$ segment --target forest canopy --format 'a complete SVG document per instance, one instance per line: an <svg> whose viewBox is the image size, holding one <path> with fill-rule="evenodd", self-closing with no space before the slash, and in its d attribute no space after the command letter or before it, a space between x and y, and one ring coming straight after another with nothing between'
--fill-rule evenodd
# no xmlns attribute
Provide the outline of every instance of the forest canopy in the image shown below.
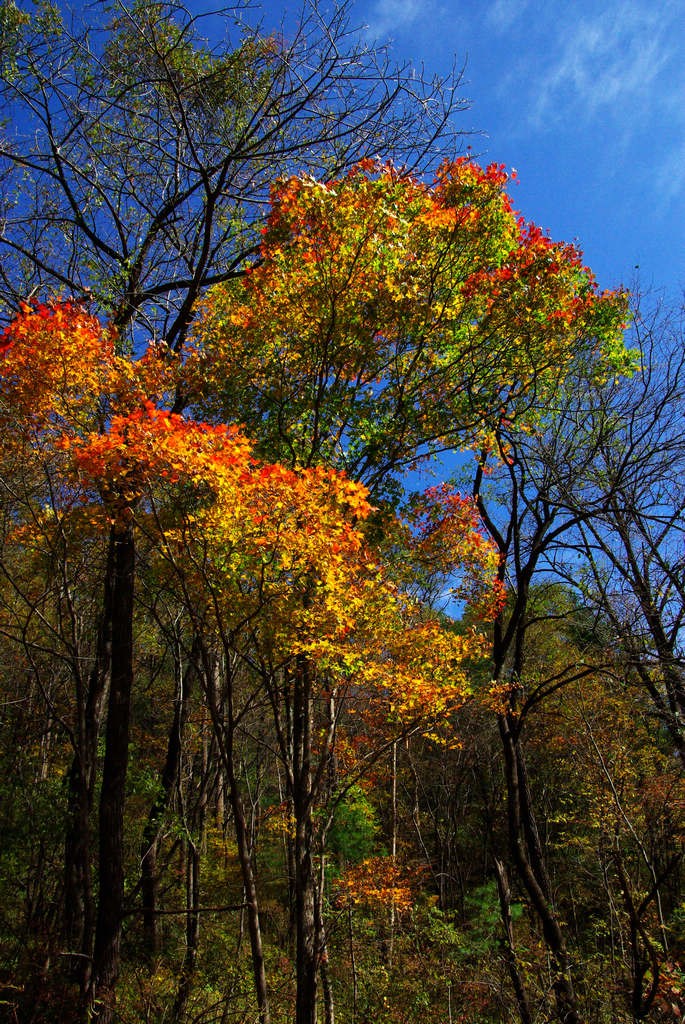
<svg viewBox="0 0 685 1024"><path fill-rule="evenodd" d="M55 6L2 4L2 297L5 325L0 336L0 722L0 1004L16 1022L444 1022L666 1022L684 1017L682 857L684 816L683 537L683 338L677 319L621 290L601 291L576 245L555 241L513 208L507 169L456 153L457 81L424 83L348 33L344 7L326 25L313 7L290 42L252 30L237 9L238 38L215 49L201 36L202 21L177 4L95 6L90 26L66 21Z"/></svg>

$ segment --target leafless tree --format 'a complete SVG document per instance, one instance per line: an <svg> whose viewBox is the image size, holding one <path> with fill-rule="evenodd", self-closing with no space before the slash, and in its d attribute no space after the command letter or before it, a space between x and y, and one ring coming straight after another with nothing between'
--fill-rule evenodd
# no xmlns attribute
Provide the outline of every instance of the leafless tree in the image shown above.
<svg viewBox="0 0 685 1024"><path fill-rule="evenodd" d="M592 510L579 526L572 552L581 559L582 571L575 560L574 579L586 603L604 623L611 641L623 655L627 680L644 690L676 751L685 753L685 650L683 646L683 624L685 620L685 449L682 414L685 397L685 348L680 316L644 302L635 309L633 333L641 354L639 367L633 375L592 386L566 404L567 431L589 438L587 423L591 419L594 442L586 446L583 471L571 483L558 451L543 444L540 456L552 472L550 496L570 511Z"/></svg>

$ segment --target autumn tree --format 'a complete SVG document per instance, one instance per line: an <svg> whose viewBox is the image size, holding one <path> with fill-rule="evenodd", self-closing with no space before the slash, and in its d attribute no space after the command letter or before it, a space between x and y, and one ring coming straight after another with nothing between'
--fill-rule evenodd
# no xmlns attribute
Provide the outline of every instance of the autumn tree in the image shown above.
<svg viewBox="0 0 685 1024"><path fill-rule="evenodd" d="M209 285L240 275L256 248L254 232L274 174L296 171L331 174L361 157L381 155L421 167L439 151L452 152L457 136L451 117L464 106L458 97L459 74L424 83L411 67L396 67L382 49L369 48L350 27L347 4L322 17L315 4L307 6L289 38L283 31L266 34L251 26L248 6L196 16L179 3L97 4L66 19L53 4L21 7L9 0L0 9L10 44L3 60L0 93L3 113L0 153L2 182L2 293L6 317L22 299L67 294L90 299L123 337L135 330L180 349L193 315L193 306ZM215 45L206 39L219 23L233 30Z"/></svg>
<svg viewBox="0 0 685 1024"><path fill-rule="evenodd" d="M148 395L159 395L173 385L174 368L152 349L134 368L114 353L113 336L79 305L27 306L5 331L2 385L3 432L12 458L21 458L33 476L43 481L39 489L9 491L13 514L30 531L32 527L55 552L64 575L59 592L64 594L65 607L51 627L61 654L73 674L75 705L70 733L75 754L70 776L71 821L66 834L66 890L69 896L68 939L75 944L82 959L79 972L84 993L95 981L106 988L117 974L123 888L122 833L133 665L132 660L134 541L131 522L117 513L97 523L109 538L103 577L103 603L94 643L84 643L82 616L74 600L73 579L64 568L72 557L70 515L89 498L68 477L62 445L102 425L115 408L130 409ZM89 816L95 790L96 747L106 702L107 731L102 781L99 798L99 877L101 897L95 914L89 846ZM120 511L127 505L125 481L101 481L109 502ZM24 624L35 618L29 596L21 590L16 594L25 610ZM19 635L27 635L20 614L16 628ZM135 493L129 494L128 505L135 501Z"/></svg>
<svg viewBox="0 0 685 1024"><path fill-rule="evenodd" d="M210 419L236 413L256 439L259 450L292 465L336 464L366 483L388 513L401 491L401 477L407 466L428 455L470 444L496 450L498 431L505 420L530 431L541 421L546 404L574 360L591 359L597 376L629 365L620 337L626 297L621 293L600 295L576 248L553 242L514 213L506 189L507 177L502 167L481 168L464 159L443 165L431 186L390 168L367 162L331 182L292 177L276 184L258 263L240 282L215 288L206 299L195 332L203 354L207 384L198 406ZM311 737L313 678L292 694L293 707ZM312 1020L316 999L315 970L308 969L307 992L298 1003L298 1021ZM307 859L311 859L311 806L307 781L300 811ZM312 940L302 933L300 945L310 962ZM381 535L390 529L381 516L376 525ZM563 960L561 933L554 922Z"/></svg>
<svg viewBox="0 0 685 1024"><path fill-rule="evenodd" d="M611 572L620 580L629 579L639 561L640 571L661 572L669 562L664 554L657 570L654 549L640 540L640 557L631 561L629 548L615 548L627 535L618 528L631 506L630 494L643 494L642 514L630 519L637 538L650 536L652 518L661 523L667 548L674 507L661 509L654 500L659 471L651 477L646 468L652 459L661 459L654 442L658 410L663 410L662 437L669 437L671 400L680 358L677 347L665 365L669 368L652 394L653 400L629 404L631 418L624 417L618 395L645 394L644 382L661 376L654 363L649 371L633 354L634 370L625 377L606 372L594 359L582 355L570 363L552 395L547 412L530 432L503 415L492 436L496 447L483 446L472 483L483 521L500 552L500 573L510 595L495 623L493 639L494 709L498 714L508 792L509 846L519 880L535 909L560 972L555 984L560 1019L582 1018L582 1000L570 979L571 957L565 941L562 912L557 910L536 798L535 769L531 773L526 752L529 732L539 715L549 715L557 693L605 678L608 687L621 671L621 651L626 635L635 640L635 631L617 628L623 614L631 617L640 604L625 586L612 603L596 601L597 595L612 593ZM568 645L568 633L555 633L556 648L541 666L539 630L544 621L568 624L585 646ZM529 1019L531 1010L512 950L510 967L522 1020ZM678 606L674 590L660 585L664 615L677 622ZM663 712L665 706L662 676L658 670L649 676ZM664 482L662 493L670 493L668 468L660 461ZM642 1011L657 991L654 984L649 997L645 987ZM668 874L653 880L655 897ZM666 672L674 661L672 653L665 658ZM615 552L610 564L604 560L609 550ZM650 939L635 939L650 949ZM641 931L634 916L635 935ZM656 958L649 969L654 978ZM510 886L505 877L501 892Z"/></svg>
<svg viewBox="0 0 685 1024"><path fill-rule="evenodd" d="M626 362L620 334L626 299L621 293L600 294L575 247L553 242L515 213L506 190L508 175L495 163L484 170L468 159L442 165L432 185L370 161L327 183L307 178L289 178L275 184L258 263L241 281L214 289L203 304L194 333L206 356L206 384L200 406L210 417L230 408L264 449L292 464L335 463L379 493L416 458L468 444L487 434L499 414L532 421L574 357L595 349L614 372Z"/></svg>

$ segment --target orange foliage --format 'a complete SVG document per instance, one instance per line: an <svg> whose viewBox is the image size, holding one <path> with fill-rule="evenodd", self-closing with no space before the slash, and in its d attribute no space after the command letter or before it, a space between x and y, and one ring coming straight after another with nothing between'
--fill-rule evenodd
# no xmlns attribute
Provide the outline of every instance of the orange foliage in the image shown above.
<svg viewBox="0 0 685 1024"><path fill-rule="evenodd" d="M261 613L260 643L281 661L303 654L329 679L366 695L361 713L434 721L462 703L468 690L464 663L483 651L483 638L475 631L459 636L422 612L367 547L360 529L371 511L365 487L322 465L296 469L256 461L249 441L236 426L200 423L160 408L147 395L163 392L179 376L179 367L150 348L139 361L115 355L111 337L78 306L55 306L23 311L7 332L0 387L17 423L25 414L42 453L49 449L60 458L60 470L70 498L62 510L72 516L79 502L96 509L98 498L106 517L91 515L92 529L134 520L154 543L157 558L180 577L194 605L227 617L233 628ZM440 500L424 504L426 519L417 543L422 558L461 564L485 594L494 579L493 553L479 535L473 508L445 491Z"/></svg>
<svg viewBox="0 0 685 1024"><path fill-rule="evenodd" d="M502 410L531 422L546 409L545 398L580 352L596 360L598 372L628 364L621 336L627 301L624 293L600 293L577 248L554 241L516 215L506 191L507 176L498 164L484 170L467 159L443 164L431 186L387 166L364 162L338 180L325 183L308 178L291 178L275 183L259 261L243 280L219 286L209 294L196 330L206 358L206 406L214 413L239 405L247 419L258 409L260 426L275 438L286 435L302 459L324 434L329 451L349 454L397 435L397 413L405 419L404 455L410 461L421 447L460 432L460 441L489 433L485 423ZM311 423L309 416L324 383L333 399Z"/></svg>
<svg viewBox="0 0 685 1024"><path fill-rule="evenodd" d="M411 909L414 901L413 892L416 880L411 878L407 869L393 862L390 856L377 856L366 859L358 864L349 866L332 883L333 892L338 899L349 901L355 905L362 905L373 908L394 906L395 912L401 914Z"/></svg>

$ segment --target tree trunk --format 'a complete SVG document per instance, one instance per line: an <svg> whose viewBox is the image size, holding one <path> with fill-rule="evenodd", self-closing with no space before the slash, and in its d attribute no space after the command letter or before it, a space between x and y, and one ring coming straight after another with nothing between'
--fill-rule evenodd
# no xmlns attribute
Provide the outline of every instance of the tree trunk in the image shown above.
<svg viewBox="0 0 685 1024"><path fill-rule="evenodd" d="M532 1018L522 977L519 969L515 950L513 926L511 915L511 895L509 881L504 863L497 858L493 858L497 876L497 881L502 923L504 931L503 950L519 1009L521 1024L531 1024Z"/></svg>
<svg viewBox="0 0 685 1024"><path fill-rule="evenodd" d="M392 825L391 848L393 878L395 878L397 859L397 833L398 829L397 810L397 739L392 743L392 768L391 801ZM388 969L392 972L394 951L396 910L395 905L395 890L393 882L393 888L390 909L390 919L388 949Z"/></svg>
<svg viewBox="0 0 685 1024"><path fill-rule="evenodd" d="M112 530L111 541L114 547L114 561L111 674L102 783L99 811L99 896L93 959L93 981L91 986L97 1024L110 1024L113 1018L116 986L120 968L120 953L123 913L124 881L124 811L127 773L131 694L133 678L133 609L135 557L134 527L130 524L123 528Z"/></svg>
<svg viewBox="0 0 685 1024"><path fill-rule="evenodd" d="M296 960L297 991L296 1002L296 1024L316 1024L317 984L317 961L315 907L316 898L311 850L311 831L306 820L296 822L296 935L297 939Z"/></svg>
<svg viewBox="0 0 685 1024"><path fill-rule="evenodd" d="M181 749L186 708L192 689L192 674L195 661L192 657L188 671L184 672L178 651L175 665L178 673L177 692L173 721L169 733L166 758L161 778L161 789L150 810L141 845L141 889L143 908L143 937L145 954L151 964L159 950L159 937L157 897L158 883L156 866L160 819L167 806L180 769Z"/></svg>
<svg viewBox="0 0 685 1024"><path fill-rule="evenodd" d="M247 906L248 928L250 936L253 972L260 1024L269 1024L269 1014L265 967L261 936L258 899L252 863L248 828L242 799L232 766L227 767L227 774L229 785L229 796L234 819L235 832Z"/></svg>
<svg viewBox="0 0 685 1024"><path fill-rule="evenodd" d="M234 734L235 730L232 685L229 680L226 699L226 715L221 715L219 706L218 663L204 645L201 650L205 673L207 698L215 734L228 785L228 794L234 821L235 834L244 888L251 948L253 974L260 1024L269 1024L270 1019L264 958L262 945L258 898L253 867L249 833L241 791L235 772L234 753Z"/></svg>
<svg viewBox="0 0 685 1024"><path fill-rule="evenodd" d="M353 928L352 911L352 903L348 897L347 909L348 925L348 932L353 991L352 1018L352 1024L356 1022L358 998L358 978Z"/></svg>
<svg viewBox="0 0 685 1024"><path fill-rule="evenodd" d="M323 911L323 901L325 886L325 855L322 851L320 859L320 866L316 897L316 941L319 954L319 966L324 1006L324 1024L335 1024L335 1008L333 991L329 968L328 948Z"/></svg>
<svg viewBox="0 0 685 1024"><path fill-rule="evenodd" d="M295 818L295 870L296 962L297 991L296 998L296 1024L316 1024L318 957L316 937L316 889L313 860L313 833L311 777L312 711L312 692L310 666L306 658L299 657L294 679L293 704L293 802Z"/></svg>
<svg viewBox="0 0 685 1024"><path fill-rule="evenodd" d="M82 1000L86 1000L91 978L91 969L95 923L95 905L92 882L92 857L90 837L90 817L93 805L96 774L97 747L111 659L114 564L114 545L110 537L105 571L103 601L94 662L89 676L87 694L78 685L78 748L75 752L68 778L68 816L65 840L65 905L64 932L67 945L79 954L75 959L75 974L79 982Z"/></svg>
<svg viewBox="0 0 685 1024"><path fill-rule="evenodd" d="M200 886L199 882L200 868L200 852L197 843L187 840L186 874L186 948L176 996L170 1019L175 1024L181 1020L190 994L193 976L195 971L200 933Z"/></svg>
<svg viewBox="0 0 685 1024"><path fill-rule="evenodd" d="M544 938L551 955L553 977L552 981L557 1007L557 1015L562 1024L580 1024L566 945L552 902L549 881L542 853L531 803L526 766L510 713L497 716L504 753L510 844L514 860L521 880L542 926Z"/></svg>

